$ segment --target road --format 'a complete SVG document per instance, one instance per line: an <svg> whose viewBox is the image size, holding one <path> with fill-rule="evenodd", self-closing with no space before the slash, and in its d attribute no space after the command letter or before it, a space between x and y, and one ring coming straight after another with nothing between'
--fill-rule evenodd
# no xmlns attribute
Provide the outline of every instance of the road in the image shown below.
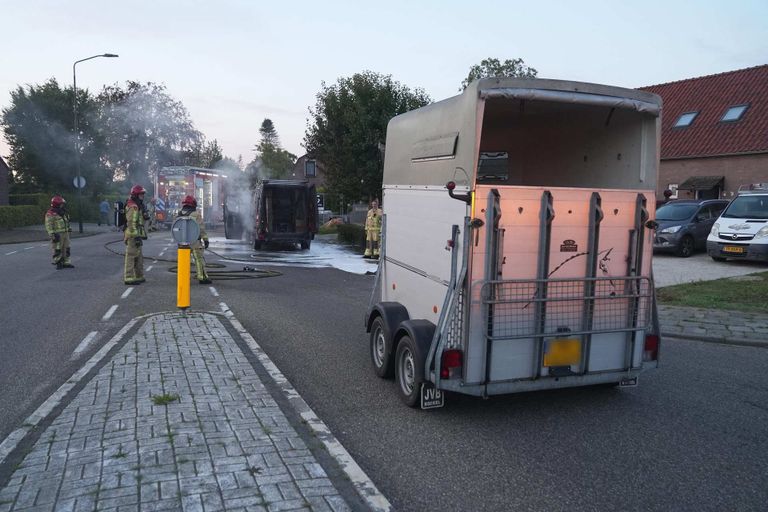
<svg viewBox="0 0 768 512"><path fill-rule="evenodd" d="M330 268L298 266L273 267L282 274L270 278L214 281L216 297L207 286L192 285L192 308L219 312L224 301L398 511L529 510L763 510L768 499L768 453L764 442L768 417L768 385L762 375L768 364L768 350L669 339L663 346L661 369L642 375L639 387L631 389L580 389L519 395L485 400L451 394L444 409L426 412L409 409L399 402L393 382L376 378L371 367L363 321L374 277ZM116 235L105 234L77 240L74 249L75 270L54 271L45 244L4 245L0 254L0 271L6 280L0 310L6 324L0 340L0 436L4 436L74 372L86 358L134 316L175 309L175 274L168 272L171 262L146 260L148 282L127 294L121 278L122 259L104 247ZM145 249L145 255L173 259L175 251L166 237L152 237ZM222 254L230 244L213 237L211 248ZM74 350L95 331L91 344L73 357Z"/></svg>

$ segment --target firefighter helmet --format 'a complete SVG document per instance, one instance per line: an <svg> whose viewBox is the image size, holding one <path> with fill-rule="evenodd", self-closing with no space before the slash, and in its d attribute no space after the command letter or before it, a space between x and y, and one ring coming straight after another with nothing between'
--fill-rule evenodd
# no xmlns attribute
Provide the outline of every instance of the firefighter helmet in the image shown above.
<svg viewBox="0 0 768 512"><path fill-rule="evenodd" d="M190 206L195 208L197 207L197 203L196 199L192 196L191 195L187 195L182 202L182 206Z"/></svg>
<svg viewBox="0 0 768 512"><path fill-rule="evenodd" d="M51 207L56 208L61 207L66 203L65 199L61 196L60 195L56 195L52 197L51 202Z"/></svg>
<svg viewBox="0 0 768 512"><path fill-rule="evenodd" d="M146 190L140 185L134 185L131 190L130 193L131 196L138 196L138 195L146 193Z"/></svg>

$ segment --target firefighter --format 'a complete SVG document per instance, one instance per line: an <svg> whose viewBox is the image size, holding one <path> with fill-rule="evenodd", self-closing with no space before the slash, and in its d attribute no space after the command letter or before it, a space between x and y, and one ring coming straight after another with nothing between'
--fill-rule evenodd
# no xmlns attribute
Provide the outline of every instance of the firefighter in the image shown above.
<svg viewBox="0 0 768 512"><path fill-rule="evenodd" d="M364 258L372 258L377 259L379 256L379 241L381 232L383 212L378 206L378 202L375 198L371 203L371 206L367 213L365 228L366 232L366 247L364 255Z"/></svg>
<svg viewBox="0 0 768 512"><path fill-rule="evenodd" d="M157 230L156 223L156 201L153 197L149 202L147 206L148 222L148 231L152 232Z"/></svg>
<svg viewBox="0 0 768 512"><path fill-rule="evenodd" d="M61 195L54 195L51 200L51 208L45 213L45 228L51 240L52 252L52 264L56 265L57 270L65 268L74 268L70 261L70 235L71 231L69 217L66 211L66 202Z"/></svg>
<svg viewBox="0 0 768 512"><path fill-rule="evenodd" d="M126 227L124 233L124 241L126 245L124 273L124 283L127 285L139 284L145 281L143 267L143 255L142 251L143 241L147 239L146 232L144 226L144 208L143 201L146 190L140 185L134 185L131 190L129 198L125 206Z"/></svg>
<svg viewBox="0 0 768 512"><path fill-rule="evenodd" d="M206 264L203 253L209 246L209 241L205 229L203 220L197 210L197 201L193 196L187 195L182 202L182 209L179 213L179 217L188 217L195 220L199 227L200 234L197 240L190 245L196 268L196 275L200 284L210 284L212 283L205 269Z"/></svg>

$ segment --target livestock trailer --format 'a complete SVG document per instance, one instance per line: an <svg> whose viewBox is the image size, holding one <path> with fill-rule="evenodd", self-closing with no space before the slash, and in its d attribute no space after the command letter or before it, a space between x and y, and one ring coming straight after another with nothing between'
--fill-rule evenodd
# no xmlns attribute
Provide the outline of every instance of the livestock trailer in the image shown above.
<svg viewBox="0 0 768 512"><path fill-rule="evenodd" d="M475 81L460 95L397 116L388 123L383 180L382 251L371 301L365 319L372 363L378 377L395 377L400 395L409 406L428 408L444 405L445 391L481 396L590 385L636 385L641 371L658 366L659 332L651 268L654 204L659 157L661 98L648 92L602 85L559 80L496 78Z"/></svg>

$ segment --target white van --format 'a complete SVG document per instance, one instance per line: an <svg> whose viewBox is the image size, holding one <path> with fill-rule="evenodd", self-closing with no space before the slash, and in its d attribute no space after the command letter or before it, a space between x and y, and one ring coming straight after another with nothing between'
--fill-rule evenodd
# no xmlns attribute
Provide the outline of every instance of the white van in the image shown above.
<svg viewBox="0 0 768 512"><path fill-rule="evenodd" d="M738 195L722 213L712 228L707 240L707 253L716 261L725 261L729 258L758 261L768 261L768 183L760 183L740 187Z"/></svg>

